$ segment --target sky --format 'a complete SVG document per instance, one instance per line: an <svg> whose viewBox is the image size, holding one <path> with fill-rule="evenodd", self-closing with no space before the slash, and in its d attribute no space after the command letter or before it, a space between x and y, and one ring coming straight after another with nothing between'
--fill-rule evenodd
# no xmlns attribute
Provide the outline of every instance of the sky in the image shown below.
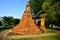
<svg viewBox="0 0 60 40"><path fill-rule="evenodd" d="M11 16L15 18L20 18L20 20L24 12L26 4L28 0L0 0L0 17L7 16Z"/></svg>

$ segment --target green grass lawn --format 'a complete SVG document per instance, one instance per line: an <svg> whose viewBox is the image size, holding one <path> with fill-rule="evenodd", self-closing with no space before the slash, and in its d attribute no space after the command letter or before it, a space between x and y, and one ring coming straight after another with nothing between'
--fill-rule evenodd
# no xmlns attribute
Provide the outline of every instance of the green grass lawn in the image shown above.
<svg viewBox="0 0 60 40"><path fill-rule="evenodd" d="M18 40L60 40L60 35L58 36L46 36L42 37L30 38L25 38L15 39Z"/></svg>
<svg viewBox="0 0 60 40"><path fill-rule="evenodd" d="M60 35L56 35L58 36L46 36L42 37L30 38L25 38L15 39L18 40L60 40ZM44 33L57 33L57 30L51 29L46 29Z"/></svg>
<svg viewBox="0 0 60 40"><path fill-rule="evenodd" d="M60 35L58 36L46 36L42 37L32 38L34 40L60 40Z"/></svg>
<svg viewBox="0 0 60 40"><path fill-rule="evenodd" d="M47 29L43 32L46 33L56 33L57 31L58 30L51 29Z"/></svg>
<svg viewBox="0 0 60 40"><path fill-rule="evenodd" d="M46 36L33 38L23 38L15 39L16 40L60 40L60 35L56 35L58 36ZM58 31L56 30L51 29L47 29L43 32L46 33L56 33ZM1 29L0 32L4 30L7 30L5 29ZM14 39L13 39L13 40L14 40Z"/></svg>
<svg viewBox="0 0 60 40"><path fill-rule="evenodd" d="M32 40L32 38L21 38L19 39L15 39L18 40Z"/></svg>

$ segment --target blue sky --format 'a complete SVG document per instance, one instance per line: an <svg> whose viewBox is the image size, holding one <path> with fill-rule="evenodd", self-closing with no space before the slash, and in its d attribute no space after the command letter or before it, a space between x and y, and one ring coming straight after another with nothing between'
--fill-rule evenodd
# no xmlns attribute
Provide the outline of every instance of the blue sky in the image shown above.
<svg viewBox="0 0 60 40"><path fill-rule="evenodd" d="M21 18L24 12L26 4L28 0L0 0L0 17L5 16L11 16L15 18Z"/></svg>

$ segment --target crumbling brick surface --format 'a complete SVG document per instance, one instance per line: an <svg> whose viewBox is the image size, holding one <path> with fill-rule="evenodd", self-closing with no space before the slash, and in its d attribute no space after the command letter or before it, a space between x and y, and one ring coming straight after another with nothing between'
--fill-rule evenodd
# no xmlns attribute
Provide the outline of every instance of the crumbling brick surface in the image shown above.
<svg viewBox="0 0 60 40"><path fill-rule="evenodd" d="M11 32L17 33L20 34L30 34L39 33L40 31L40 30L37 26L32 18L32 16L31 12L27 11L23 13L25 14L23 15L21 20L19 24L17 25L15 25L17 26L13 28Z"/></svg>
<svg viewBox="0 0 60 40"><path fill-rule="evenodd" d="M44 25L45 21L44 19L41 19L41 26L38 27L37 25L36 25L31 12L30 11L30 6L29 1L26 6L26 10L25 11L19 24L16 25L11 31L11 32L19 34L31 34L40 33L41 28L43 30L45 30L45 24ZM42 26L43 24L44 26ZM40 29L38 28L40 27Z"/></svg>

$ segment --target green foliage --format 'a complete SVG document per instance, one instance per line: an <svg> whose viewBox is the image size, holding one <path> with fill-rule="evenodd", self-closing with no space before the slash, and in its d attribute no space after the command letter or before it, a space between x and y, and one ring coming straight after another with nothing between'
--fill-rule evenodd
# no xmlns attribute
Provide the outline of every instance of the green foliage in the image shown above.
<svg viewBox="0 0 60 40"><path fill-rule="evenodd" d="M19 23L20 19L15 18L8 16L9 17L5 16L3 17L1 18L3 18L4 26L8 26L9 27L15 25Z"/></svg>
<svg viewBox="0 0 60 40"><path fill-rule="evenodd" d="M33 14L39 14L34 18L40 18L41 16L39 15L46 13L48 15L44 18L46 18L46 24L48 25L49 24L53 24L60 25L59 21L60 23L59 19L60 20L59 16L60 18L60 0L30 0L31 12L32 10Z"/></svg>
<svg viewBox="0 0 60 40"><path fill-rule="evenodd" d="M50 23L55 24L56 24L56 23L59 24L59 23L56 22L58 22L59 19L60 21L59 16L60 18L60 7L59 9L60 5L60 2L57 2L57 3L50 7L50 9L46 12L48 13L47 20L51 21L50 22Z"/></svg>
<svg viewBox="0 0 60 40"><path fill-rule="evenodd" d="M2 16L4 24L10 26L12 23L13 25L12 21L13 23L13 17L8 17L4 16L3 18Z"/></svg>
<svg viewBox="0 0 60 40"><path fill-rule="evenodd" d="M45 1L42 5L42 9L47 10L49 9L52 4L52 0L45 0Z"/></svg>
<svg viewBox="0 0 60 40"><path fill-rule="evenodd" d="M0 26L2 26L2 22L0 20Z"/></svg>
<svg viewBox="0 0 60 40"><path fill-rule="evenodd" d="M42 7L41 6L44 1L45 0L30 0L31 11L35 14L37 14L38 11L41 10Z"/></svg>
<svg viewBox="0 0 60 40"><path fill-rule="evenodd" d="M20 21L20 19L16 19L18 18L14 19L13 23L15 24L13 25L17 25Z"/></svg>

